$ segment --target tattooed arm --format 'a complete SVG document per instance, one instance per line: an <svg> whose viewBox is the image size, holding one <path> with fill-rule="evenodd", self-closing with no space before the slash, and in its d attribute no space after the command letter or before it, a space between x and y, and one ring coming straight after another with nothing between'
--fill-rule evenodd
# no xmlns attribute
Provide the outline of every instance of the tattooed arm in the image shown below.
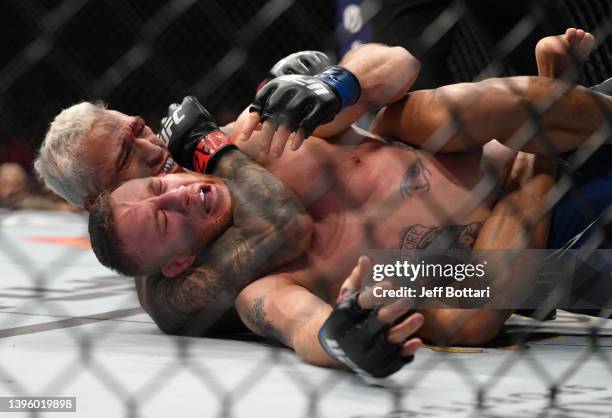
<svg viewBox="0 0 612 418"><path fill-rule="evenodd" d="M491 140L496 139L514 149L546 156L573 150L582 145L594 133L606 126L607 116L612 114L612 99L579 86L569 86L559 81L541 77L510 77L484 80L476 83L464 83L446 86L431 90L415 91L380 112L372 128L377 134L388 135L418 146L441 152L458 152L479 148Z"/></svg>
<svg viewBox="0 0 612 418"><path fill-rule="evenodd" d="M298 199L280 180L237 150L229 152L220 159L213 174L222 177L227 182L233 201L233 225L200 255L195 263L196 267L183 276L175 279L167 279L159 275L137 280L137 288L141 303L162 330L169 333L199 335L206 331L224 314L231 308L238 293L250 282L287 263L302 253L309 243L312 229L312 220Z"/></svg>
<svg viewBox="0 0 612 418"><path fill-rule="evenodd" d="M332 307L307 289L292 282L289 273L280 273L271 275L253 282L242 291L236 301L236 308L243 322L254 332L260 335L274 339L293 349L303 361L311 364L328 367L338 365L321 347L318 340L318 333L321 327L332 311Z"/></svg>

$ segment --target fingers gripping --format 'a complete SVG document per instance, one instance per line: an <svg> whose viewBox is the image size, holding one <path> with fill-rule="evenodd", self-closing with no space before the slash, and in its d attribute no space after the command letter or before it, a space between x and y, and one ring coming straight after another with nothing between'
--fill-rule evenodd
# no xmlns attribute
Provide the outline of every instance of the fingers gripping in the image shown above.
<svg viewBox="0 0 612 418"><path fill-rule="evenodd" d="M353 294L341 300L322 327L319 333L319 340L323 348L334 358L362 376L379 378L388 376L402 368L407 363L412 361L412 353L419 348L420 340L411 340L409 344L405 344L404 340L421 325L421 318L412 316L393 327L393 333L389 334L393 322L407 311L407 305L396 306L380 309L364 309L360 303L368 301L355 291ZM343 285L345 289L358 287L361 279L369 269L371 262L368 258L362 256L353 270ZM362 294L368 294L365 290Z"/></svg>
<svg viewBox="0 0 612 418"><path fill-rule="evenodd" d="M292 149L296 149L300 146L303 139L311 135L317 126L331 121L343 108L353 105L360 98L361 88L356 77L347 70L341 67L331 67L313 76L307 75L282 75L271 80L258 92L248 111L257 113L262 121L270 120L277 126L286 127L289 133L298 132L292 142ZM280 156L290 134L279 134L274 141L276 145L272 147L276 156ZM311 61L298 59L299 68L302 72L308 63L315 66L315 59ZM264 137L263 142L270 143L276 132L272 132L269 136ZM248 132L245 128L239 138L244 138ZM266 145L262 150L270 147Z"/></svg>

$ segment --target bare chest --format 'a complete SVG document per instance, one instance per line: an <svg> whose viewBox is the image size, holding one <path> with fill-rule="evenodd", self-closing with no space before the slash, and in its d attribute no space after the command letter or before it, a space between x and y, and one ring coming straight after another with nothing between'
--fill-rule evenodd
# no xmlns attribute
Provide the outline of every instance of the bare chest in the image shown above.
<svg viewBox="0 0 612 418"><path fill-rule="evenodd" d="M482 164L496 164L495 158L480 154L468 154L452 158L432 156L407 147L366 143L358 146L334 148L330 143L300 157L299 164L295 161L271 167L271 171L283 179L301 198L315 223L313 240L306 254L305 274L301 275L302 284L326 299L333 296L360 256L368 249L381 248L424 248L432 245L441 248L470 248L481 225L496 200L497 185L504 174L503 164L498 161L500 170L488 170Z"/></svg>

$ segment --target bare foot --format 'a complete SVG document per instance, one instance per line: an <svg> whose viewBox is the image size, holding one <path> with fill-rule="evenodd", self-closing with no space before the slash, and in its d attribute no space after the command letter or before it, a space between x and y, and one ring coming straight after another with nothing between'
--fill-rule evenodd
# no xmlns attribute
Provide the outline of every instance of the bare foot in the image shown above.
<svg viewBox="0 0 612 418"><path fill-rule="evenodd" d="M540 40L536 46L535 52L539 75L554 78L564 78L573 80L578 76L581 66L585 62L595 45L595 39L592 34L581 29L569 28L563 35L546 37Z"/></svg>

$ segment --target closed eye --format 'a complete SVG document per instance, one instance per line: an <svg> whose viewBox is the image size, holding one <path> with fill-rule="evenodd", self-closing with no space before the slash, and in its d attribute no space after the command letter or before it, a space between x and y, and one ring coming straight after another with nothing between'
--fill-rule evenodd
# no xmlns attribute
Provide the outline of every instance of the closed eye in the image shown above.
<svg viewBox="0 0 612 418"><path fill-rule="evenodd" d="M159 179L157 179L156 184L155 191L157 195L161 195L165 190L165 186L163 182Z"/></svg>
<svg viewBox="0 0 612 418"><path fill-rule="evenodd" d="M126 168L129 164L132 151L132 147L131 145L127 145L126 148L122 162L120 166L120 169L122 169Z"/></svg>

